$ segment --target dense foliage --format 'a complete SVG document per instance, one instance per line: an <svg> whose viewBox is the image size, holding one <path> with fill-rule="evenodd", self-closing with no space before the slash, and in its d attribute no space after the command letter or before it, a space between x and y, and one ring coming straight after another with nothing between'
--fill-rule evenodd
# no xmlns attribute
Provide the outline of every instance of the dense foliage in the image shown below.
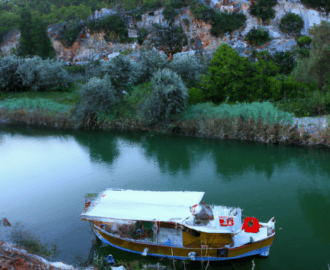
<svg viewBox="0 0 330 270"><path fill-rule="evenodd" d="M223 102L228 99L229 102L247 102L267 100L276 100L280 99L284 96L296 97L307 88L305 84L302 84L291 79L283 79L282 81L276 77L279 72L279 68L274 62L271 55L267 52L258 53L256 61L249 62L247 58L238 56L240 55L227 44L223 44L218 49L212 58L208 73L201 85L201 89L204 91L204 95L194 89L194 98L200 97L218 104ZM196 101L192 99L192 104Z"/></svg>
<svg viewBox="0 0 330 270"><path fill-rule="evenodd" d="M227 11L223 12L219 12L218 11L214 12L211 18L211 24L212 28L211 30L211 34L218 37L223 35L227 33L232 33L233 31L243 27L246 21L246 16L242 13L228 13Z"/></svg>
<svg viewBox="0 0 330 270"><path fill-rule="evenodd" d="M93 112L99 112L106 111L112 108L116 101L116 94L114 88L111 83L110 78L106 75L103 79L97 78L91 78L86 84L82 86L79 92L82 104L86 111Z"/></svg>
<svg viewBox="0 0 330 270"><path fill-rule="evenodd" d="M159 124L169 122L172 116L180 113L184 111L186 102L188 97L187 90L180 77L174 72L166 68L155 73L151 81L151 85L152 91L150 95L147 99L143 104L141 109L141 113L145 123L150 124Z"/></svg>
<svg viewBox="0 0 330 270"><path fill-rule="evenodd" d="M167 4L165 8L162 13L167 21L172 22L174 19L178 14L179 13L175 10L178 9L180 9L189 5L190 0L170 0Z"/></svg>
<svg viewBox="0 0 330 270"><path fill-rule="evenodd" d="M30 11L23 9L21 13L21 18L19 28L21 34L19 42L18 55L23 56L29 56L38 55L44 59L49 58L55 58L55 51L53 47L50 39L47 32L47 24L43 23L41 19L37 17L32 20Z"/></svg>
<svg viewBox="0 0 330 270"><path fill-rule="evenodd" d="M269 31L263 28L255 28L253 27L247 34L245 38L245 40L249 41L250 44L255 46L259 46L263 45L269 41L271 40L271 38L269 34Z"/></svg>
<svg viewBox="0 0 330 270"><path fill-rule="evenodd" d="M319 25L314 27L309 31L313 37L312 47L309 52L309 57L304 58L300 57L297 61L297 67L293 73L294 78L298 81L308 83L315 82L319 88L329 91L330 77L330 23L324 21Z"/></svg>
<svg viewBox="0 0 330 270"><path fill-rule="evenodd" d="M271 8L273 8L277 3L277 0L258 0L257 3L252 3L249 9L251 15L255 16L261 19L264 23L268 23L270 19L274 19L275 17L275 10Z"/></svg>
<svg viewBox="0 0 330 270"><path fill-rule="evenodd" d="M211 30L211 34L218 37L223 35L227 33L230 33L240 28L245 24L246 20L246 16L242 13L236 13L220 12L203 4L196 1L192 1L190 5L190 9L195 18L199 20L202 20L211 24L212 28Z"/></svg>
<svg viewBox="0 0 330 270"><path fill-rule="evenodd" d="M48 59L44 60L37 56L36 56L31 59L23 59L15 56L5 57L0 59L0 75L0 91L27 91L31 90L35 91L60 90L69 86L70 80L67 73L63 67L63 63Z"/></svg>
<svg viewBox="0 0 330 270"><path fill-rule="evenodd" d="M292 53L287 51L286 52L276 51L272 56L272 60L279 68L279 73L282 74L289 75L292 71L294 67L295 63L295 59Z"/></svg>
<svg viewBox="0 0 330 270"><path fill-rule="evenodd" d="M87 25L88 27L91 31L91 33L94 33L94 31L98 31L103 30L105 33L104 39L109 42L115 42L113 41L122 42L128 42L132 40L128 37L128 31L126 28L124 21L117 15L112 15L104 18L89 21Z"/></svg>
<svg viewBox="0 0 330 270"><path fill-rule="evenodd" d="M114 88L118 97L122 97L123 95L122 91L124 91L128 85L136 83L135 82L136 78L137 77L133 75L133 68L134 68L130 60L126 57L122 55L118 55L120 56L115 57L105 65L106 67L105 71L109 77L111 84Z"/></svg>
<svg viewBox="0 0 330 270"><path fill-rule="evenodd" d="M180 56L176 57L169 63L168 68L172 70L179 75L180 75L183 81L187 87L189 87L196 86L196 82L197 84L199 80L199 75L203 73L206 73L207 69L207 66L200 61L196 56Z"/></svg>
<svg viewBox="0 0 330 270"><path fill-rule="evenodd" d="M167 55L176 53L182 51L182 48L188 44L188 41L186 36L182 28L182 26L161 24L153 24L152 32L153 34L152 42L155 47L159 49L162 49Z"/></svg>
<svg viewBox="0 0 330 270"><path fill-rule="evenodd" d="M297 41L298 45L301 47L309 47L309 46L312 42L312 38L308 36L301 36Z"/></svg>
<svg viewBox="0 0 330 270"><path fill-rule="evenodd" d="M330 11L330 1L328 0L301 0L301 2L309 7L319 10L323 11L324 10L328 15Z"/></svg>
<svg viewBox="0 0 330 270"><path fill-rule="evenodd" d="M302 29L304 25L304 22L302 18L297 14L292 13L288 13L282 17L279 27L282 32L293 35L294 36L299 36Z"/></svg>
<svg viewBox="0 0 330 270"><path fill-rule="evenodd" d="M59 32L60 36L60 40L62 44L66 47L72 46L74 42L75 42L79 35L79 34L85 27L84 23L81 23L79 19L75 19L75 20L70 21L65 27L61 28Z"/></svg>
<svg viewBox="0 0 330 270"><path fill-rule="evenodd" d="M156 50L152 49L153 50L143 50L141 51L140 60L138 63L133 63L134 71L132 75L132 80L137 84L141 84L150 81L153 74L154 73L159 69L163 69L165 66L167 62L166 55L162 54Z"/></svg>
<svg viewBox="0 0 330 270"><path fill-rule="evenodd" d="M142 45L144 41L150 32L148 29L144 28L138 28L137 32L138 38L138 44L141 45Z"/></svg>

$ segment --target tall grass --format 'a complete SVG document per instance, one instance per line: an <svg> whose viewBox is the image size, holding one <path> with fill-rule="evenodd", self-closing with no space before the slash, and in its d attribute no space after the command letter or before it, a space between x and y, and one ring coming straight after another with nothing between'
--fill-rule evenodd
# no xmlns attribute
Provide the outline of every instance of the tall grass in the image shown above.
<svg viewBox="0 0 330 270"><path fill-rule="evenodd" d="M266 102L240 103L232 105L226 103L218 105L215 105L210 102L188 106L185 112L182 113L181 117L185 120L193 118L211 118L209 117L226 118L243 117L247 119L253 118L256 122L260 117L264 123L266 122L271 124L275 122L281 122L292 123L292 118L294 114L282 111L273 106L270 102Z"/></svg>
<svg viewBox="0 0 330 270"><path fill-rule="evenodd" d="M30 110L43 109L47 110L51 112L57 111L60 112L66 112L72 107L71 105L63 104L48 99L42 98L37 98L33 99L27 98L13 98L11 99L5 99L4 101L0 101L0 108L6 108L11 110L14 109L20 109L22 108Z"/></svg>

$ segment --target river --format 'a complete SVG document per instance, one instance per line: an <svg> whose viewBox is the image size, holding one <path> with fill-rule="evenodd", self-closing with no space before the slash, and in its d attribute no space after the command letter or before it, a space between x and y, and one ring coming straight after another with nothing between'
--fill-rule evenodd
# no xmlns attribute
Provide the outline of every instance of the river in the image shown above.
<svg viewBox="0 0 330 270"><path fill-rule="evenodd" d="M254 263L256 269L327 269L327 265L330 261L330 150L324 149L281 146L238 141L197 138L114 131L63 131L4 126L0 126L0 219L6 217L12 224L17 222L39 235L43 243L55 243L61 253L51 260L72 263L78 256L87 257L93 237L88 223L78 219L84 207L84 195L88 193L99 192L109 188L170 191L205 191L204 201L209 204L236 206L243 208L245 216L256 216L261 222L267 222L271 217L276 216L276 235L268 258L255 257L213 264L211 269L251 269ZM122 252L127 257L128 253Z"/></svg>

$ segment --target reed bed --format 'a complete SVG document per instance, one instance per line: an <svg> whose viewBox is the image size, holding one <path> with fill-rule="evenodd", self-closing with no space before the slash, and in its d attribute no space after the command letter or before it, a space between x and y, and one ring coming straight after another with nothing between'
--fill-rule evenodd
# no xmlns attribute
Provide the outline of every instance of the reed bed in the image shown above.
<svg viewBox="0 0 330 270"><path fill-rule="evenodd" d="M52 111L48 109L43 109L39 108L34 110L23 108L7 109L9 108L0 108L0 123L16 124L20 124L28 126L31 125L50 127L60 128L62 129L73 128L73 123L71 120L69 112Z"/></svg>
<svg viewBox="0 0 330 270"><path fill-rule="evenodd" d="M192 107L188 107L181 117L177 119L168 125L145 126L142 121L132 117L101 117L97 120L97 124L93 128L104 130L109 130L114 129L136 131L144 131L164 133L172 133L185 136L192 136L223 139L231 139L251 141L266 143L292 145L317 145L330 146L330 125L324 129L320 128L316 132L312 133L297 125L293 126L291 121L292 115L279 111L270 104L266 103L262 105L254 103L251 104L218 106L210 104L199 104ZM27 125L31 125L69 129L75 128L76 123L71 119L70 105L62 104L65 107L45 107L46 102L34 106L30 106L26 108L17 106L5 107L2 101L0 109L0 123L11 123Z"/></svg>

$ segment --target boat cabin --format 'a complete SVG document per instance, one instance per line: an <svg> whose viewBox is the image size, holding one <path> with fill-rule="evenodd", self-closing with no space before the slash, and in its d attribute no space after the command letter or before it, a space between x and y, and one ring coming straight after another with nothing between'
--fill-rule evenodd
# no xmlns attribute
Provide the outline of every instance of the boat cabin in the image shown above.
<svg viewBox="0 0 330 270"><path fill-rule="evenodd" d="M234 247L234 236L240 232L242 227L242 212L240 208L221 206L211 206L201 202L204 192L165 192L143 191L112 189L108 189L100 194L91 195L87 196L84 210L80 219L89 221L103 232L114 237L127 240L131 242L146 243L153 245L163 245L176 247L201 248L205 246L213 248L226 247Z"/></svg>

